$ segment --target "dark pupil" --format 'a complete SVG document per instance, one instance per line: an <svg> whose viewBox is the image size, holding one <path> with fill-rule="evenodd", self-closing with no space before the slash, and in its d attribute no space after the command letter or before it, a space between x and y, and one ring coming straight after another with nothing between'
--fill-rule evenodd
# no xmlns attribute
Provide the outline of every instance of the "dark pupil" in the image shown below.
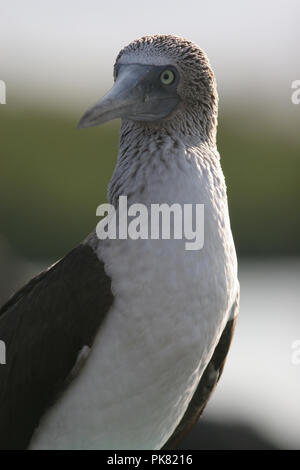
<svg viewBox="0 0 300 470"><path fill-rule="evenodd" d="M165 73L163 77L166 81L167 80L169 79L169 74L167 73Z"/></svg>

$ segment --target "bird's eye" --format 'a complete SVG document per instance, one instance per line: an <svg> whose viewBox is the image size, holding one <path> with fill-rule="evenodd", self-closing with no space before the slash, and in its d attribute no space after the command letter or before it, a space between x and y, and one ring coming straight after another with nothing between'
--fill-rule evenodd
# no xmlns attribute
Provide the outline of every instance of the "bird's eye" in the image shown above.
<svg viewBox="0 0 300 470"><path fill-rule="evenodd" d="M161 73L160 78L161 83L162 83L165 85L169 85L173 83L175 79L175 75L173 71L168 69L166 69Z"/></svg>

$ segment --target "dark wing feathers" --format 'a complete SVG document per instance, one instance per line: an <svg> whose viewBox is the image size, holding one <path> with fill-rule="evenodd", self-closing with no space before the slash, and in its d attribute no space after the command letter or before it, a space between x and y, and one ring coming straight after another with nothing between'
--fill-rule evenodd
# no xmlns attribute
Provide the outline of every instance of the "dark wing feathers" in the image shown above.
<svg viewBox="0 0 300 470"><path fill-rule="evenodd" d="M0 366L0 449L23 449L27 447L33 432L41 416L58 394L76 361L78 354L84 345L91 345L98 329L113 301L110 278L106 275L103 264L89 245L79 245L64 258L32 280L9 300L0 311L0 337L6 344L6 365Z"/></svg>
<svg viewBox="0 0 300 470"><path fill-rule="evenodd" d="M206 368L200 380L199 384L187 409L181 421L171 436L165 444L162 449L166 450L175 449L179 442L197 422L203 411L211 395L221 376L232 339L235 327L239 305L239 292L231 310L231 318L227 323L224 329L218 344L209 363Z"/></svg>

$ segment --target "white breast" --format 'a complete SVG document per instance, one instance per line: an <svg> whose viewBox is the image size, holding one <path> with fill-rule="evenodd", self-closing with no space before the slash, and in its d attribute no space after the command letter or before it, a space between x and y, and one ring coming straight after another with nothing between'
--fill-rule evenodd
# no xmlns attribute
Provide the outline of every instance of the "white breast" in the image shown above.
<svg viewBox="0 0 300 470"><path fill-rule="evenodd" d="M32 442L32 449L73 449L159 449L172 433L181 419L222 332L236 291L236 261L229 223L223 176L217 163L213 168L204 164L195 171L196 160L181 170L169 168L155 177L146 188L138 202L204 203L205 231L204 248L200 251L185 251L183 240L118 240L98 243L97 255L104 260L107 272L111 276L115 302L97 336L88 360L83 371L57 404L53 407L43 420Z"/></svg>

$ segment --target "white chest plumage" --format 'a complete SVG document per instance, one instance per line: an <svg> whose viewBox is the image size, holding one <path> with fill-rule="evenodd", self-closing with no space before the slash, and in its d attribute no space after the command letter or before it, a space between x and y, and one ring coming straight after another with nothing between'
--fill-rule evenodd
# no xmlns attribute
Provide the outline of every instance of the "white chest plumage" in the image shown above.
<svg viewBox="0 0 300 470"><path fill-rule="evenodd" d="M186 251L183 240L116 240L97 243L93 237L89 239L100 258L104 260L107 272L111 278L115 301L95 340L89 359L79 376L59 401L46 415L32 441L32 448L133 449L159 449L173 432L184 413L222 332L237 289L236 258L230 229L224 180L217 157L210 161L209 157L193 150L185 152L184 158L174 159L167 167L162 164L139 179L136 174L137 187L130 183L131 196L128 202L159 203L195 203L204 204L204 248L199 251ZM144 190L139 193L142 184Z"/></svg>

